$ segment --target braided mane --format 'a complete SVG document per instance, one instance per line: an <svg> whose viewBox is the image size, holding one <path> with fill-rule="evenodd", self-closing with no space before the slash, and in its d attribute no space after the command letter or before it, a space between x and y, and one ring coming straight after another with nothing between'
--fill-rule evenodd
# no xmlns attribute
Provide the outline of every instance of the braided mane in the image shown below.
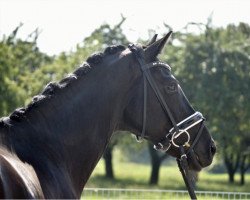
<svg viewBox="0 0 250 200"><path fill-rule="evenodd" d="M26 108L18 108L13 112L10 114L9 118L13 120L20 121L25 115L25 113L32 109L32 108L37 107L42 103L51 98L60 90L67 87L68 86L74 81L90 72L92 68L101 63L102 63L104 57L111 55L113 55L124 50L125 50L125 46L121 45L114 45L106 48L102 54L102 52L98 53L94 53L94 54L87 58L86 62L84 62L72 73L58 82L51 82L45 86L44 90L40 94L33 97L32 101L28 104ZM0 119L0 125L4 121Z"/></svg>

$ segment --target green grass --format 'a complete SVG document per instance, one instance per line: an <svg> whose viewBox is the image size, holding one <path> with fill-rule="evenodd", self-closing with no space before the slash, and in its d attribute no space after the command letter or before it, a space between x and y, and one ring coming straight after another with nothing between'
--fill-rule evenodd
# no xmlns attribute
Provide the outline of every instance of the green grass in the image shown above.
<svg viewBox="0 0 250 200"><path fill-rule="evenodd" d="M127 162L120 162L116 160L114 164L115 180L111 180L104 177L104 163L102 159L98 164L93 173L86 186L86 187L91 188L113 188L142 189L156 189L181 190L186 189L180 173L177 166L162 166L160 172L159 184L153 186L148 184L150 173L150 165ZM232 184L229 184L227 174L212 174L204 170L199 174L199 180L197 184L197 190L212 191L217 191L240 192L250 192L250 177L249 173L246 177L246 183L243 187L239 185L239 175L236 175L236 183Z"/></svg>

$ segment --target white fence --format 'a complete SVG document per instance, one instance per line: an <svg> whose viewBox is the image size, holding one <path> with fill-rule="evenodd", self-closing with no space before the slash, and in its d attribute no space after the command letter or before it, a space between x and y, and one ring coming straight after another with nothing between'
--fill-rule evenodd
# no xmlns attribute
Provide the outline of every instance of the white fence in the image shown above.
<svg viewBox="0 0 250 200"><path fill-rule="evenodd" d="M107 200L112 199L110 200L117 199L131 199L129 200L136 199L170 199L189 199L189 197L187 191L183 190L159 190L137 189L122 189L100 188L85 188L82 194L82 199L105 199ZM228 192L206 191L196 191L197 198L200 199L250 199L250 193Z"/></svg>

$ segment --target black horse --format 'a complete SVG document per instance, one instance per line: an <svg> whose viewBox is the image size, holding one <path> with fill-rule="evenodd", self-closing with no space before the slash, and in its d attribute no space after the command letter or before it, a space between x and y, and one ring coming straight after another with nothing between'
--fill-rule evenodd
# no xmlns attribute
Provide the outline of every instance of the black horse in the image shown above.
<svg viewBox="0 0 250 200"><path fill-rule="evenodd" d="M126 48L122 46L113 46L106 48L104 52L93 55L70 75L57 83L49 83L41 94L34 97L31 103L25 108L16 109L9 117L0 118L0 198L80 198L83 188L104 151L114 131L119 130L127 130L139 137L142 137L152 142L156 147L176 157L181 157L181 153L177 147L182 146L185 152L189 151L192 145L192 151L187 154L188 165L190 169L199 170L211 164L215 149L213 140L203 123L203 119L200 113L196 113L187 100L178 82L172 74L168 65L158 61L157 57L164 46L170 34L157 41L155 37L147 47L133 46ZM147 83L150 79L154 79L152 85ZM154 84L159 92L155 91ZM200 136L196 138L198 131Z"/></svg>

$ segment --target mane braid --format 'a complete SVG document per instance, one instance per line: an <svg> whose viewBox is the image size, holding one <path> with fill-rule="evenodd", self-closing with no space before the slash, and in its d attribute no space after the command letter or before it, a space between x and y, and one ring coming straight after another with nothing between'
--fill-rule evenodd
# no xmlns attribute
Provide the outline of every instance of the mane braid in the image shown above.
<svg viewBox="0 0 250 200"><path fill-rule="evenodd" d="M0 128L4 127L5 125L4 120L3 119L5 118L0 118Z"/></svg>
<svg viewBox="0 0 250 200"><path fill-rule="evenodd" d="M11 113L9 117L11 120L20 121L25 117L26 112L30 111L33 108L38 106L45 101L53 97L55 93L63 88L64 88L71 84L72 82L85 75L96 65L100 64L103 60L104 57L109 55L113 55L126 49L125 46L121 45L113 45L106 48L103 53L94 53L94 54L87 58L86 62L84 62L71 74L70 74L57 83L58 82L51 82L45 86L44 90L40 94L33 97L32 101L28 104L26 108L18 108ZM0 120L0 124L5 122L2 120Z"/></svg>

